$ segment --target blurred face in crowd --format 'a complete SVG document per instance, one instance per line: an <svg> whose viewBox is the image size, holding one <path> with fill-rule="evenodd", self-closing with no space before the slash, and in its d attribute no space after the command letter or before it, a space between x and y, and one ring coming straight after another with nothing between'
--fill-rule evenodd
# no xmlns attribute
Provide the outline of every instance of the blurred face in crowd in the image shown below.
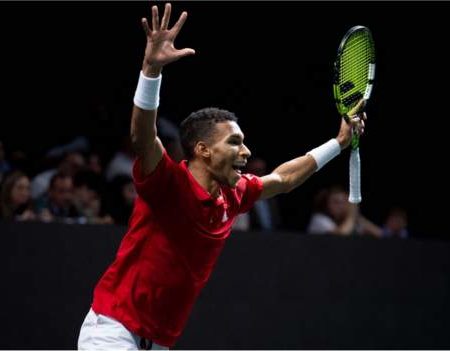
<svg viewBox="0 0 450 351"><path fill-rule="evenodd" d="M137 195L135 188L132 182L129 182L124 185L122 189L122 195L127 205L132 205Z"/></svg>
<svg viewBox="0 0 450 351"><path fill-rule="evenodd" d="M55 179L54 183L51 187L49 191L49 195L51 202L55 205L59 207L67 207L71 204L73 196L73 182L71 177L60 177Z"/></svg>
<svg viewBox="0 0 450 351"><path fill-rule="evenodd" d="M65 172L64 173L73 175L74 174L79 170L84 167L86 163L84 157L81 153L77 152L72 152L67 155L61 163L59 167L61 171Z"/></svg>
<svg viewBox="0 0 450 351"><path fill-rule="evenodd" d="M406 214L402 213L403 212L395 212L390 214L386 221L386 227L387 227L394 233L398 233L405 229L407 225L407 219Z"/></svg>
<svg viewBox="0 0 450 351"><path fill-rule="evenodd" d="M94 153L90 155L89 156L87 164L88 168L97 174L101 174L102 172L102 167L100 157L96 154Z"/></svg>
<svg viewBox="0 0 450 351"><path fill-rule="evenodd" d="M331 192L328 198L327 205L328 211L331 216L338 222L344 219L347 215L349 209L348 196L346 192Z"/></svg>
<svg viewBox="0 0 450 351"><path fill-rule="evenodd" d="M90 189L85 185L74 188L74 202L80 210L84 213L89 216L95 216L99 215L101 206L101 202L100 195L94 190Z"/></svg>
<svg viewBox="0 0 450 351"><path fill-rule="evenodd" d="M30 182L28 178L29 177L23 176L19 178L18 178L11 189L11 192L10 197L13 208L16 208L21 205L25 204L29 201L30 197Z"/></svg>
<svg viewBox="0 0 450 351"><path fill-rule="evenodd" d="M74 192L74 196L75 196L78 202L84 206L88 206L94 202L98 201L99 200L99 196L97 192L93 190L88 188L87 186L83 185L84 186L77 187Z"/></svg>

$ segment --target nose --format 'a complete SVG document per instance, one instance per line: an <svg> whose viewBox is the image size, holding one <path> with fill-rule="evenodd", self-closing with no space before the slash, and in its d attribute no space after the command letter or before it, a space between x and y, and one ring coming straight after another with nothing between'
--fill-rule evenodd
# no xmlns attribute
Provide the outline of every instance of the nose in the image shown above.
<svg viewBox="0 0 450 351"><path fill-rule="evenodd" d="M244 144L242 144L241 153L242 156L246 158L249 158L251 156L251 152L248 147Z"/></svg>

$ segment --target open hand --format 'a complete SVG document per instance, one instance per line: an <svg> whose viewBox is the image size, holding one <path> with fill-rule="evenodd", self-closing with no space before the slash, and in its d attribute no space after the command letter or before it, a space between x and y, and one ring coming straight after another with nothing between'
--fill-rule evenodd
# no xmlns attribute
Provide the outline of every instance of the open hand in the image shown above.
<svg viewBox="0 0 450 351"><path fill-rule="evenodd" d="M187 17L187 12L183 12L180 16L178 20L172 28L168 29L171 12L171 4L167 2L161 22L159 21L158 8L157 6L152 6L152 28L150 28L146 18L142 18L142 23L147 39L147 43L145 51L145 56L143 64L143 73L159 73L163 66L169 63L177 60L182 57L195 54L194 50L190 48L178 49L174 48L174 41L181 29Z"/></svg>

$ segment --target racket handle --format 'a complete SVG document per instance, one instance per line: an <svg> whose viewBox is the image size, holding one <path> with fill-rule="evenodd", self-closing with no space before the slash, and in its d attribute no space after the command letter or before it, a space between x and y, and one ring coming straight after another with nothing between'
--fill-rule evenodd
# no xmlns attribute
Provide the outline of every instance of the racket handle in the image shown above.
<svg viewBox="0 0 450 351"><path fill-rule="evenodd" d="M355 204L360 203L362 199L361 194L361 179L360 166L361 168L360 161L359 148L351 150L349 166L350 185L349 188L350 191L349 196L349 202Z"/></svg>

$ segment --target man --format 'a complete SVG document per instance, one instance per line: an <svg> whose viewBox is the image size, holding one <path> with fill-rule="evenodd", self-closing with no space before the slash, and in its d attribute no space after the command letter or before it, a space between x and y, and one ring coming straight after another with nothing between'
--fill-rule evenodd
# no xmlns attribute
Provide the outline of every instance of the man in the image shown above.
<svg viewBox="0 0 450 351"><path fill-rule="evenodd" d="M35 206L38 216L42 221L47 222L55 221L58 222L71 224L72 223L78 223L80 220L80 215L73 202L74 191L73 178L71 174L62 172L58 172L51 177L49 187L48 194L43 196L37 200Z"/></svg>
<svg viewBox="0 0 450 351"><path fill-rule="evenodd" d="M93 304L81 328L78 344L79 349L135 349L139 348L162 349L173 346L181 334L196 299L209 277L237 215L248 211L257 200L288 192L298 186L350 143L352 127L343 121L338 137L313 150L309 154L283 164L270 174L263 177L242 174L240 169L244 167L251 152L244 144L244 136L233 113L215 108L207 108L193 113L181 123L181 140L187 160L177 164L170 159L157 135L156 120L162 69L166 64L195 53L193 49L175 49L174 41L186 19L187 13L183 12L174 26L168 30L171 6L167 3L160 23L157 6L152 6L152 29L144 18L142 22L147 36L145 55L135 96L131 124L131 139L137 156L133 166L133 177L138 195L128 229L115 259L95 288ZM358 117L351 121L362 133L363 122Z"/></svg>

